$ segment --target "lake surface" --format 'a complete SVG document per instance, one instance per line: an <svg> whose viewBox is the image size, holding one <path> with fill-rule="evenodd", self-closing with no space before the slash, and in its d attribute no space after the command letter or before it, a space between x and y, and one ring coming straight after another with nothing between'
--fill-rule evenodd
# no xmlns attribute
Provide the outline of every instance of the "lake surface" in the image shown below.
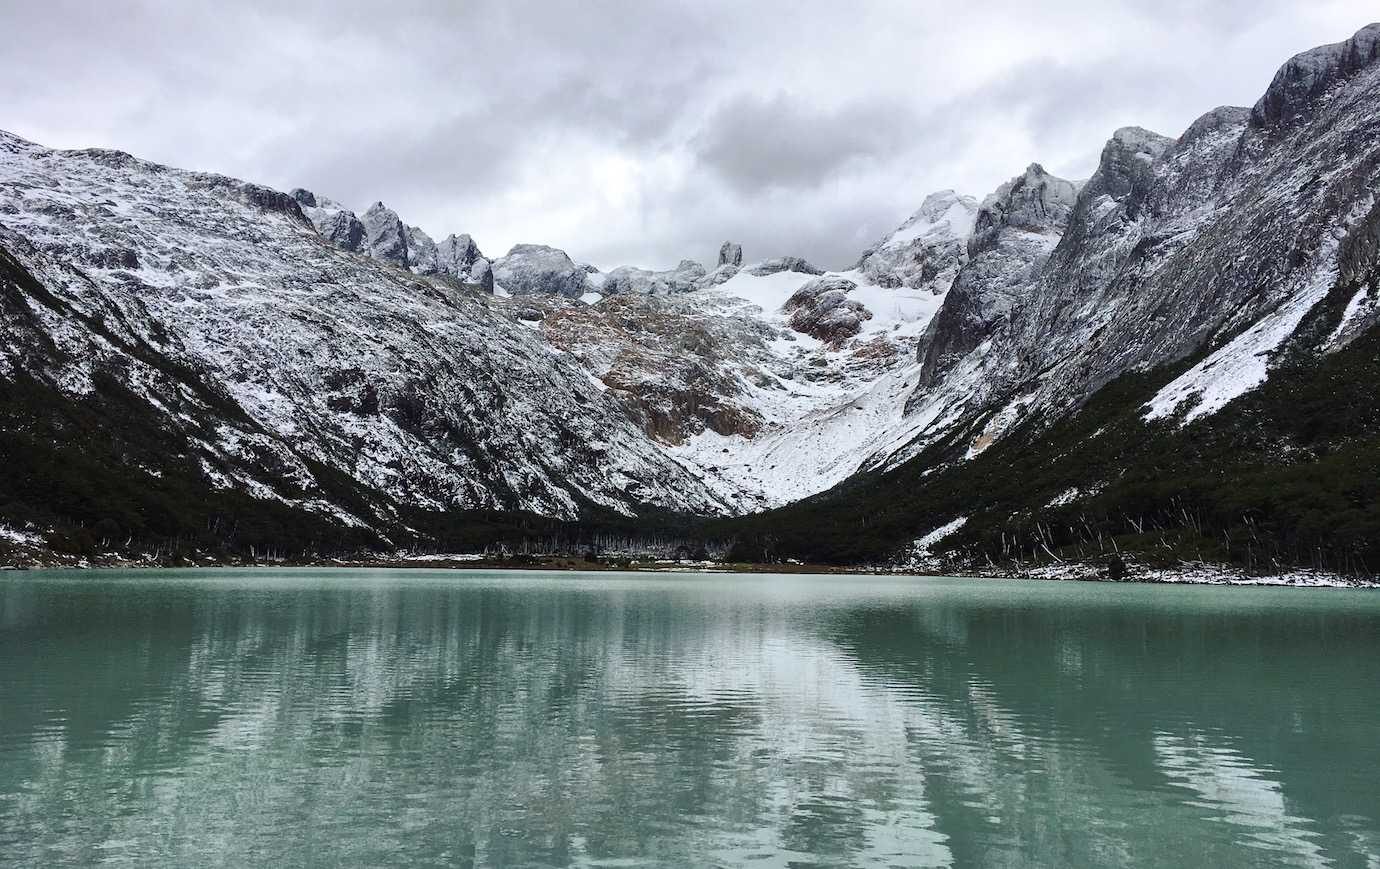
<svg viewBox="0 0 1380 869"><path fill-rule="evenodd" d="M1380 594L1365 591L1135 586L982 580L341 570L178 571L0 575L0 863L9 866L385 866L1356 866L1380 866Z"/></svg>

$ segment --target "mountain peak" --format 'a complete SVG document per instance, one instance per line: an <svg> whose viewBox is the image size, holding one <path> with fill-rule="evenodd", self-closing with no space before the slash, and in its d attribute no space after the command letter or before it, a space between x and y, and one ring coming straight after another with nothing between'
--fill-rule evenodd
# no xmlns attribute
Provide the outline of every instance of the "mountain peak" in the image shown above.
<svg viewBox="0 0 1380 869"><path fill-rule="evenodd" d="M974 197L944 189L927 194L919 208L896 229L864 251L857 267L871 280L884 287L926 288L938 295L946 291L966 258L966 244L973 227L979 204Z"/></svg>
<svg viewBox="0 0 1380 869"><path fill-rule="evenodd" d="M577 299L588 290L588 272L572 260L565 251L543 244L520 243L512 246L506 255L492 262L494 280L509 293L524 294L556 295Z"/></svg>
<svg viewBox="0 0 1380 869"><path fill-rule="evenodd" d="M1126 126L1115 130L1112 137L1112 141L1126 147L1150 153L1157 157L1173 142L1170 138L1138 126Z"/></svg>
<svg viewBox="0 0 1380 869"><path fill-rule="evenodd" d="M409 260L408 231L397 214L378 200L366 212L363 219L370 254L375 258L406 266Z"/></svg>
<svg viewBox="0 0 1380 869"><path fill-rule="evenodd" d="M1206 135L1225 129L1238 127L1250 119L1251 109L1246 107L1225 105L1213 109L1202 115L1191 124L1179 138L1179 143L1183 144L1195 141Z"/></svg>
<svg viewBox="0 0 1380 869"><path fill-rule="evenodd" d="M1138 213L1141 200L1150 186L1153 175L1151 166L1175 144L1175 140L1139 127L1124 127L1115 131L1103 148L1098 168L1083 190L1084 197L1089 204L1104 194L1123 204L1128 215L1133 216Z"/></svg>
<svg viewBox="0 0 1380 869"><path fill-rule="evenodd" d="M1306 113L1309 104L1335 82L1348 77L1380 58L1380 23L1372 23L1362 28L1348 40L1314 48L1294 56L1278 70L1265 93L1252 109L1251 121L1255 126L1269 128L1281 126Z"/></svg>
<svg viewBox="0 0 1380 869"><path fill-rule="evenodd" d="M743 253L741 245L730 241L725 241L719 250L718 266L730 265L734 267L741 267L743 259Z"/></svg>
<svg viewBox="0 0 1380 869"><path fill-rule="evenodd" d="M1005 182L985 198L977 212L973 232L974 242L1005 225L1039 232L1063 227L1077 199L1078 186L1072 182L1050 174L1038 163L1031 163L1023 173Z"/></svg>
<svg viewBox="0 0 1380 869"><path fill-rule="evenodd" d="M949 213L957 205L970 212L976 212L977 201L974 197L958 193L952 189L944 189L927 194L920 207L902 226L904 227L915 222L920 218L940 218Z"/></svg>

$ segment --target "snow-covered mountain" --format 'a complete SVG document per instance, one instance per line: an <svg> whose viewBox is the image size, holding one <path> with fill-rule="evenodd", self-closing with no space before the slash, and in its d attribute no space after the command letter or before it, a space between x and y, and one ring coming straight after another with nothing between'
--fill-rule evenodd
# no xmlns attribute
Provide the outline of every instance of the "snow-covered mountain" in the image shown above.
<svg viewBox="0 0 1380 869"><path fill-rule="evenodd" d="M588 504L629 512L651 506L674 510L725 511L734 507L642 433L603 383L516 318L501 301L454 281L414 273L416 250L398 218L377 204L363 220L367 249L356 253L326 237L291 196L223 177L175 170L111 151L54 152L6 134L0 141L0 246L37 285L8 284L0 376L35 378L77 401L111 377L155 408L168 428L186 431L210 487L235 487L336 515L346 522L369 521L323 495L314 464L348 476L365 491L429 508L480 507L573 516Z"/></svg>
<svg viewBox="0 0 1380 869"><path fill-rule="evenodd" d="M1137 128L1118 129L1105 145L1097 171L1084 184L1043 183L1035 166L988 199L968 241L968 258L923 337L903 415L870 443L860 476L819 499L755 524L796 557L875 558L898 544L947 529L944 544L974 565L1093 557L1130 548L1163 559L1223 559L1257 571L1299 564L1373 574L1380 563L1380 499L1371 483L1380 473L1380 430L1374 404L1380 254L1380 25L1369 25L1347 41L1307 51L1284 64L1254 108L1214 108L1174 140ZM826 524L829 517L867 516L837 534ZM1019 196L1029 207L1008 207L1002 201L1031 186L1044 192ZM795 526L804 532L782 544Z"/></svg>
<svg viewBox="0 0 1380 869"><path fill-rule="evenodd" d="M0 135L0 246L6 258L1 379L39 383L61 401L82 403L118 385L179 439L209 491L235 490L350 525L406 537L405 510L521 510L573 519L594 512L735 515L776 507L924 456L925 473L969 462L1019 428L1054 426L1122 375L1183 368L1140 408L1138 419L1181 423L1208 417L1264 381L1284 356L1333 354L1367 333L1380 316L1374 279L1380 234L1380 24L1345 42L1308 51L1285 64L1254 108L1215 108L1175 140L1134 127L1114 131L1091 179L1064 181L1033 163L983 199L941 190L845 271L826 272L793 255L745 262L741 246L726 242L712 270L690 259L663 270L623 267L604 273L553 247L524 243L491 260L467 233L436 241L378 201L360 215L320 194L300 189L284 194L243 181L154 165L116 151L53 151L8 134Z"/></svg>
<svg viewBox="0 0 1380 869"><path fill-rule="evenodd" d="M879 285L930 289L937 294L945 292L967 260L967 241L973 231L978 212L978 202L972 197L958 194L951 190L944 190L927 196L921 207L895 231L866 250L856 268Z"/></svg>
<svg viewBox="0 0 1380 869"><path fill-rule="evenodd" d="M1380 182L1380 25L1370 25L1345 42L1305 52L1284 65L1254 109L1223 107L1203 115L1177 141L1137 128L1119 129L1105 145L1097 172L1079 188L1061 183L1018 209L996 208L990 221L980 214L966 265L925 339L923 384L909 398L910 413L919 416L959 401L989 421L972 436L975 450L999 437L1015 419L1036 411L1052 421L1128 370L1140 372L1206 352L1206 358L1159 394L1146 412L1152 419L1183 411L1189 419L1211 412L1266 379L1273 358L1289 345L1313 354L1334 351L1374 323L1373 288L1360 278L1374 268ZM1347 293L1346 314L1325 336L1297 333L1303 318L1332 292ZM984 203L984 212L1043 170L1032 169ZM917 443L931 442L938 431L917 429ZM985 274L989 256L997 266Z"/></svg>

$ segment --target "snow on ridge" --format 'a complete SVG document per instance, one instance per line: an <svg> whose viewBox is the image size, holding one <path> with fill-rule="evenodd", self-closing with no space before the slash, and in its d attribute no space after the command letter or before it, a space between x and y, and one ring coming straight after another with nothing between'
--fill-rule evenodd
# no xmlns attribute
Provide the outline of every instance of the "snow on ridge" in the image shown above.
<svg viewBox="0 0 1380 869"><path fill-rule="evenodd" d="M784 324L787 319L781 312L784 305L798 289L818 277L846 279L857 285L848 294L849 299L862 303L873 316L863 324L859 338L901 330L913 335L922 333L942 304L945 295L905 287L891 288L879 286L859 269L830 271L819 277L793 272L781 272L764 276L755 276L743 271L717 287L697 291L696 295L716 295L722 298L740 300L761 309L763 318L775 324Z"/></svg>
<svg viewBox="0 0 1380 869"><path fill-rule="evenodd" d="M920 209L881 243L880 247L899 247L919 239L937 235L953 238L964 239L971 235L976 221L978 203L973 197L959 195L950 189L929 195Z"/></svg>

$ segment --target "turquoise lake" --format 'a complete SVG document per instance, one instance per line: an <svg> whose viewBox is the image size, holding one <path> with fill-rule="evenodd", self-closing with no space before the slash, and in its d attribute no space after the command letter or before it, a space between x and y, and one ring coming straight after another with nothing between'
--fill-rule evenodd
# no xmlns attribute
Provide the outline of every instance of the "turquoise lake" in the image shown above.
<svg viewBox="0 0 1380 869"><path fill-rule="evenodd" d="M1380 866L1380 592L904 578L377 570L261 569L0 574L0 864L7 866L1145 866L1149 867Z"/></svg>

